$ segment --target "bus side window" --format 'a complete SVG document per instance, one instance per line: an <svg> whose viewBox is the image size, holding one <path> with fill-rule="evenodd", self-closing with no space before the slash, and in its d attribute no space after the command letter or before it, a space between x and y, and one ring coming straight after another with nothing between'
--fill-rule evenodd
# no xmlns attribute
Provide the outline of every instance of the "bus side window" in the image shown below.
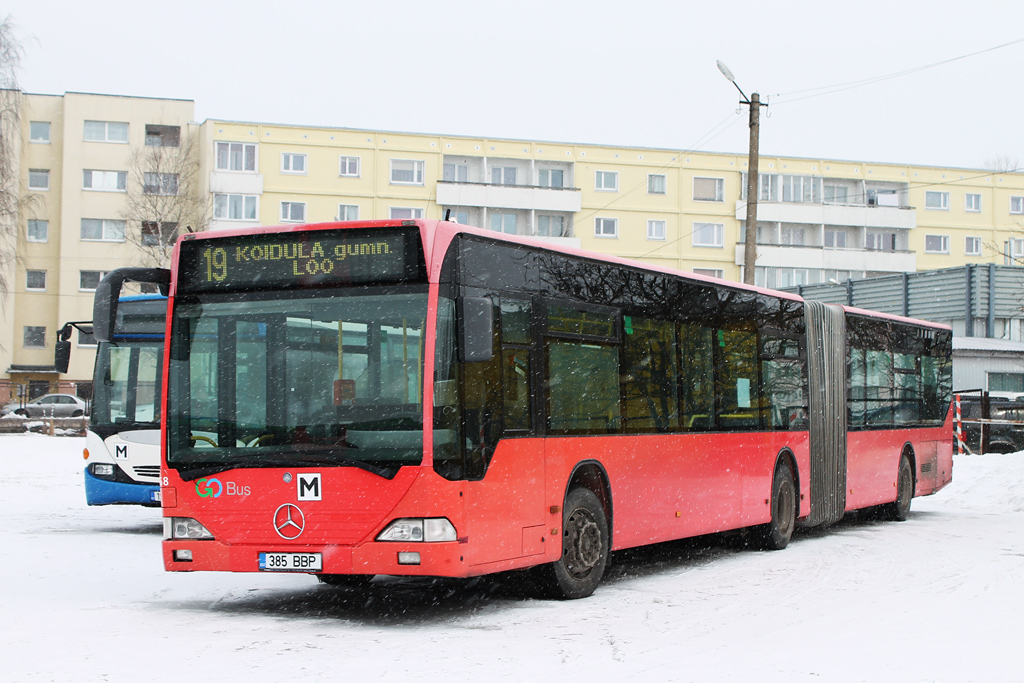
<svg viewBox="0 0 1024 683"><path fill-rule="evenodd" d="M461 363L464 397L463 421L465 444L466 477L479 480L484 475L501 433L501 413L502 353L494 353L491 360ZM494 325L491 349L498 349L498 325Z"/></svg>
<svg viewBox="0 0 1024 683"><path fill-rule="evenodd" d="M715 350L717 374L715 395L717 408L718 428L726 430L746 430L760 428L762 407L759 394L757 340L756 328L750 323L738 327L717 330Z"/></svg>
<svg viewBox="0 0 1024 683"><path fill-rule="evenodd" d="M626 316L624 320L624 335L622 381L624 420L624 431L631 433L669 432L678 430L677 385L677 366L675 354L675 326L673 322Z"/></svg>
<svg viewBox="0 0 1024 683"><path fill-rule="evenodd" d="M713 329L699 325L682 323L679 334L680 362L681 428L686 431L706 431L714 428L713 409L713 382L714 378L713 345Z"/></svg>
<svg viewBox="0 0 1024 683"><path fill-rule="evenodd" d="M504 417L504 431L522 431L531 429L530 379L531 375L530 353L531 335L531 306L529 301L503 299L500 307L501 321Z"/></svg>

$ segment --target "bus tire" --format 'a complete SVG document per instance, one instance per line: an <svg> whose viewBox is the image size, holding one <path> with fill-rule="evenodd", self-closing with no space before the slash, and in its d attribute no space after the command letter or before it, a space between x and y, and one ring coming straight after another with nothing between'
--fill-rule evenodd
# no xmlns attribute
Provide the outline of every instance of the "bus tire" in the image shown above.
<svg viewBox="0 0 1024 683"><path fill-rule="evenodd" d="M883 514L886 519L893 521L904 521L908 518L914 491L913 473L910 461L906 453L902 453L900 461L897 483L897 497L895 501L883 506Z"/></svg>
<svg viewBox="0 0 1024 683"><path fill-rule="evenodd" d="M356 587L369 584L375 575L356 575L334 574L317 574L318 582L331 586Z"/></svg>
<svg viewBox="0 0 1024 683"><path fill-rule="evenodd" d="M578 599L590 596L597 587L608 564L610 539L608 523L604 510L597 496L587 488L574 488L567 494L563 508L562 541L562 556L558 561L538 567L538 582L545 597L560 599Z"/></svg>
<svg viewBox="0 0 1024 683"><path fill-rule="evenodd" d="M784 461L780 461L777 466L773 478L770 503L771 507L771 521L755 529L754 539L756 547L766 550L780 550L786 547L791 539L796 525L797 509L797 494L793 474L788 464Z"/></svg>

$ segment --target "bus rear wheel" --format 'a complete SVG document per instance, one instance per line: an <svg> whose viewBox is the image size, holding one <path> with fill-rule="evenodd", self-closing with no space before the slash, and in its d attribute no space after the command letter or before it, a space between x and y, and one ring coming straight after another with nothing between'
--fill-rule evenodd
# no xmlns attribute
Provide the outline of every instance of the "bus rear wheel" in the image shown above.
<svg viewBox="0 0 1024 683"><path fill-rule="evenodd" d="M588 489L575 487L567 495L563 509L562 540L562 556L558 561L538 568L538 576L544 596L559 599L576 599L590 596L597 587L607 566L610 548L608 522L603 508L597 496Z"/></svg>
<svg viewBox="0 0 1024 683"><path fill-rule="evenodd" d="M901 455L897 483L897 497L895 501L883 506L883 513L886 518L893 521L904 521L908 518L914 491L914 485L912 467L908 457L905 453Z"/></svg>
<svg viewBox="0 0 1024 683"><path fill-rule="evenodd" d="M781 461L776 468L773 479L770 503L771 509L771 519L769 523L755 529L755 546L767 550L780 550L785 548L791 539L796 525L797 507L797 494L792 472L788 464Z"/></svg>

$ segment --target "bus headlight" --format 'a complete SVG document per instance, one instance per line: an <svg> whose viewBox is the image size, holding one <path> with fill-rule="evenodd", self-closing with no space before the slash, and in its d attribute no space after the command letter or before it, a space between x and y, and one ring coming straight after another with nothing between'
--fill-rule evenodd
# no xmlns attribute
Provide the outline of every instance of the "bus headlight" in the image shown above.
<svg viewBox="0 0 1024 683"><path fill-rule="evenodd" d="M99 478L109 479L113 479L115 474L115 466L110 463L94 463L89 466L91 474Z"/></svg>
<svg viewBox="0 0 1024 683"><path fill-rule="evenodd" d="M196 520L191 518L182 518L178 517L168 518L165 517L163 521L164 529L164 540L212 540L214 537L203 525Z"/></svg>
<svg viewBox="0 0 1024 683"><path fill-rule="evenodd" d="M376 541L430 542L457 541L456 529L447 518L426 518L424 519L399 519L392 522L377 536Z"/></svg>

